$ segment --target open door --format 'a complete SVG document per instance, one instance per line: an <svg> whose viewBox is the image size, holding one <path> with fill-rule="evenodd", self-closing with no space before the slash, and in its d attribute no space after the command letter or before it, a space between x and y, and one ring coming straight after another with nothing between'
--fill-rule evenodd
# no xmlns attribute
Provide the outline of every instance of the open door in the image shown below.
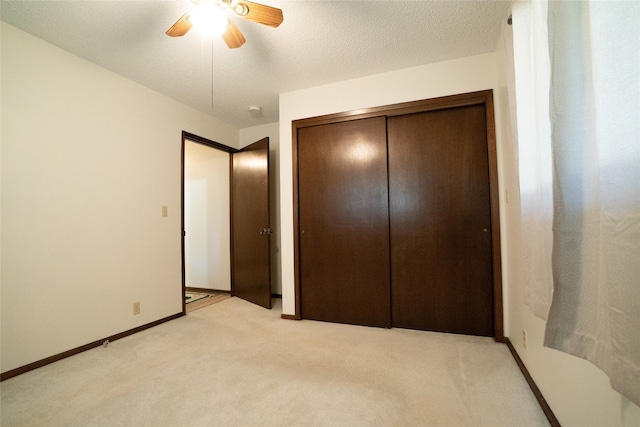
<svg viewBox="0 0 640 427"><path fill-rule="evenodd" d="M265 138L232 154L232 289L233 295L267 308L271 308L270 240L271 234L270 224L269 193L269 138Z"/></svg>

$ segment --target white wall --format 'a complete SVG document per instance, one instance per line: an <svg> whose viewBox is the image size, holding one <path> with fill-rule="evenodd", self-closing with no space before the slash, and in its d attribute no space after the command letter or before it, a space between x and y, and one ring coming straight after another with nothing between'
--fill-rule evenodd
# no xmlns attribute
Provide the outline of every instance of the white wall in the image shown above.
<svg viewBox="0 0 640 427"><path fill-rule="evenodd" d="M231 291L231 285L230 170L230 154L195 142L185 141L184 219L185 223L185 282L187 287L191 287Z"/></svg>
<svg viewBox="0 0 640 427"><path fill-rule="evenodd" d="M280 255L280 186L280 168L278 155L280 147L279 122L269 124L256 126L240 130L239 138L240 140L239 147L244 147L266 137L270 137L269 163L270 171L270 200L271 228L273 232L271 236L271 271L272 293L277 294L282 294L281 262Z"/></svg>
<svg viewBox="0 0 640 427"><path fill-rule="evenodd" d="M496 54L487 54L450 61L410 68L348 81L281 94L280 99L280 165L281 247L283 314L294 314L295 309L294 292L293 218L292 169L292 120L341 112L456 94L497 88ZM498 156L500 161L500 140L498 134Z"/></svg>
<svg viewBox="0 0 640 427"><path fill-rule="evenodd" d="M180 164L181 134L183 130L232 146L238 146L238 129L203 114L110 72L6 24L1 23L2 210L1 335L1 368L4 372L102 338L181 312L182 306L181 283ZM132 304L141 301L141 315L132 316ZM162 205L168 206L168 218L161 217Z"/></svg>

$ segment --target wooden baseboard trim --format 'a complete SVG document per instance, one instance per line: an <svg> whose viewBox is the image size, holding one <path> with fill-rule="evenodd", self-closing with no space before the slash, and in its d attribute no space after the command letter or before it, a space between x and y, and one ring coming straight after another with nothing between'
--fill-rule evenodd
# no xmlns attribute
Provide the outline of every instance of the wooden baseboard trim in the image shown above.
<svg viewBox="0 0 640 427"><path fill-rule="evenodd" d="M227 294L231 294L231 291L229 290L207 289L209 288L188 287L185 287L185 291L201 293L211 293L211 292Z"/></svg>
<svg viewBox="0 0 640 427"><path fill-rule="evenodd" d="M1 373L0 374L0 382L44 366L102 345L107 341L112 342L125 337L142 331L185 315L181 312L129 330L80 346L29 364Z"/></svg>
<svg viewBox="0 0 640 427"><path fill-rule="evenodd" d="M281 314L281 318L283 319L290 320L299 320L301 319L296 316L297 315Z"/></svg>
<svg viewBox="0 0 640 427"><path fill-rule="evenodd" d="M519 356L513 345L508 337L505 337L505 341L511 353L519 367L529 386L552 427L559 427L561 426L547 402L528 371L528 370Z"/></svg>

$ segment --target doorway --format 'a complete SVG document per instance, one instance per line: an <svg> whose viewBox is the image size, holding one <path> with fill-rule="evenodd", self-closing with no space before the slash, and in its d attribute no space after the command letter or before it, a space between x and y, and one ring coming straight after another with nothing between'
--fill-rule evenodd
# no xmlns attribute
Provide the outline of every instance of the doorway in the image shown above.
<svg viewBox="0 0 640 427"><path fill-rule="evenodd" d="M230 158L231 154L216 148L186 139L184 146L184 230L185 252L185 301L187 313L219 300L219 296L231 294L231 260L230 173Z"/></svg>
<svg viewBox="0 0 640 427"><path fill-rule="evenodd" d="M269 139L265 138L240 150L182 131L182 201L182 283L183 313L186 313L186 291L209 292L228 293L267 308L271 308L271 282L270 278L271 238L269 199Z"/></svg>
<svg viewBox="0 0 640 427"><path fill-rule="evenodd" d="M231 246L229 181L230 161L230 154L218 149L187 140L185 144L184 218L185 224L185 275L187 287L231 292L230 246Z"/></svg>

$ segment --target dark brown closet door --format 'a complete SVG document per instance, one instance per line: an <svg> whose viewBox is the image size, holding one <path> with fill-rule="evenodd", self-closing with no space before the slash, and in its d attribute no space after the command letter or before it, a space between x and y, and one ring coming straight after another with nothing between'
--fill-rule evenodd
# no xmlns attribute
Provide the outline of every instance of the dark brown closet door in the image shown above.
<svg viewBox="0 0 640 427"><path fill-rule="evenodd" d="M489 336L493 335L493 306L490 202L485 107L476 105L388 118L390 216L392 283L392 324L396 327Z"/></svg>
<svg viewBox="0 0 640 427"><path fill-rule="evenodd" d="M385 118L373 118L298 129L299 250L301 314L302 318L353 324L390 327L389 248L388 199Z"/></svg>

